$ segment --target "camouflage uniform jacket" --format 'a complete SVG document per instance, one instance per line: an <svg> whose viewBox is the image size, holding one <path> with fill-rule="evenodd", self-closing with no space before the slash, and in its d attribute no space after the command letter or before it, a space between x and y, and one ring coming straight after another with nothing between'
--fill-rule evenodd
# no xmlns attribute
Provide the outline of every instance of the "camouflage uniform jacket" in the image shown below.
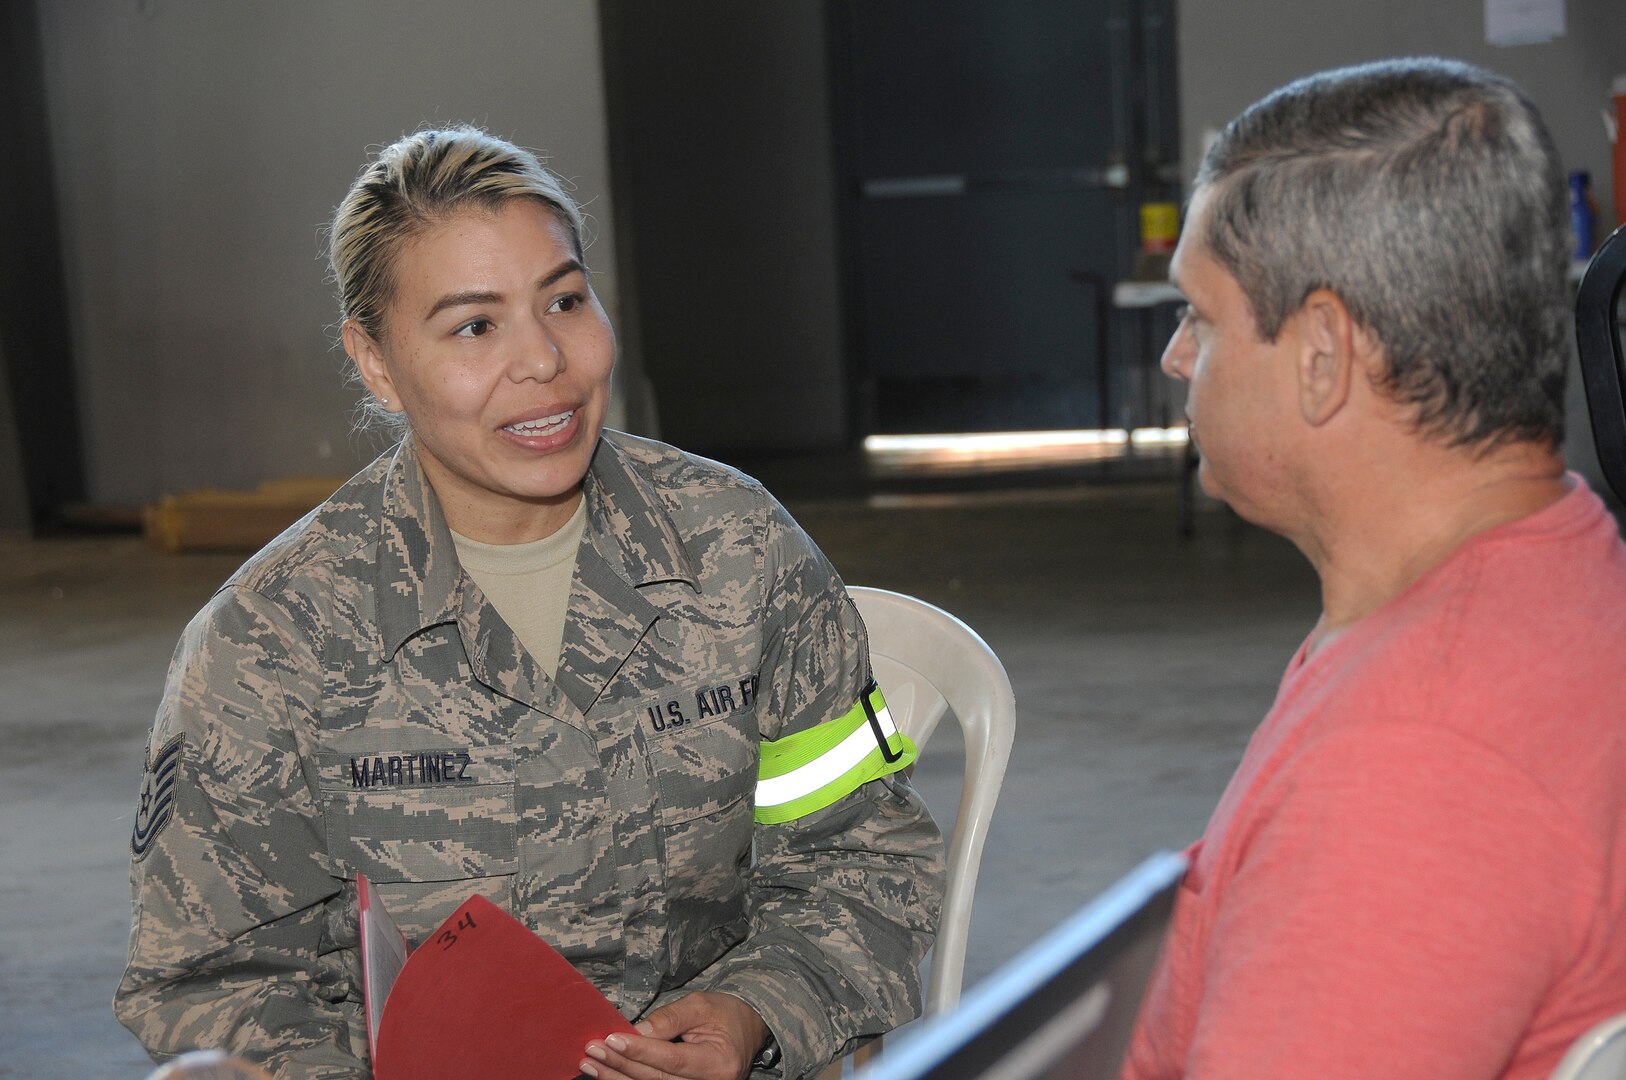
<svg viewBox="0 0 1626 1080"><path fill-rule="evenodd" d="M810 539L754 480L662 445L607 431L596 450L585 486L588 511L556 679L540 670L457 562L450 534L409 441L381 458L237 571L183 633L154 726L132 848L134 908L129 964L113 1003L118 1016L158 1058L194 1047L230 1047L290 1078L366 1076L354 876L366 873L414 945L476 890L513 912L562 952L632 1018L677 988L725 990L751 1003L777 1037L784 1076L808 1075L863 1036L886 1031L919 1012L917 965L932 938L942 889L941 836L902 774L872 781L826 809L784 825L753 824L758 746L851 710L870 676L865 630L838 577Z"/></svg>

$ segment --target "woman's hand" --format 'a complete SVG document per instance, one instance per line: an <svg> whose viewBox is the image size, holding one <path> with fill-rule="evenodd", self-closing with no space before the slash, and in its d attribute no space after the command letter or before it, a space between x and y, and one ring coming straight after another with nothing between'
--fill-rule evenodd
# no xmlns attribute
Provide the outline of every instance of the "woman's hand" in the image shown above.
<svg viewBox="0 0 1626 1080"><path fill-rule="evenodd" d="M752 1062L768 1038L768 1028L753 1008L737 997L723 993L695 992L652 1012L636 1026L641 1035L615 1034L586 1046L587 1059L579 1065L584 1075L606 1080L741 1080L749 1074Z"/></svg>

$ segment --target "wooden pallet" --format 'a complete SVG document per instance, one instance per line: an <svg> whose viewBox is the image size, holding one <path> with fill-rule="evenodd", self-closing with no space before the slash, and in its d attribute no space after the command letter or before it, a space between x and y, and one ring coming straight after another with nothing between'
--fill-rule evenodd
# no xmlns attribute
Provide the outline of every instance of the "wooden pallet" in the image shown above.
<svg viewBox="0 0 1626 1080"><path fill-rule="evenodd" d="M142 508L143 533L154 548L171 553L198 551L252 551L260 548L332 494L347 478L332 476L296 476L266 481L250 492L204 488L164 497L157 504Z"/></svg>

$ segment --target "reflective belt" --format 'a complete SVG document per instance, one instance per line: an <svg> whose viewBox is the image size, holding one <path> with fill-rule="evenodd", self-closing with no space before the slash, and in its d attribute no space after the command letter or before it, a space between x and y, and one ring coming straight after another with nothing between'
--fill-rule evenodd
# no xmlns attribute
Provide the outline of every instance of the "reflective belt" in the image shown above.
<svg viewBox="0 0 1626 1080"><path fill-rule="evenodd" d="M910 739L898 731L889 714L880 690L872 680L858 702L842 716L776 741L761 743L755 819L760 824L776 824L792 821L834 804L867 782L905 768L918 757L918 750Z"/></svg>

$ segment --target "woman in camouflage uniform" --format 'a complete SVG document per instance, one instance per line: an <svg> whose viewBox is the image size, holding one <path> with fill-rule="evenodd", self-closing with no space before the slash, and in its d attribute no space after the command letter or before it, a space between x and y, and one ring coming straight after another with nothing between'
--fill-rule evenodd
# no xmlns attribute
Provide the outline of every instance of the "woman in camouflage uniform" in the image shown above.
<svg viewBox="0 0 1626 1080"><path fill-rule="evenodd" d="M330 251L343 309L342 338L376 413L401 424L402 441L237 571L184 632L154 726L132 848L135 901L130 960L114 1009L156 1057L196 1047L230 1048L286 1077L351 1077L367 1073L357 946L356 874L365 873L414 945L474 891L493 899L561 949L644 1033L584 1046L583 1071L602 1078L734 1080L752 1070L799 1077L919 1012L917 965L932 937L942 884L941 837L900 770L913 756L872 684L863 626L839 579L810 539L753 479L671 447L603 429L615 338L584 269L579 210L533 155L471 128L417 133L384 150L359 176L335 216Z"/></svg>

